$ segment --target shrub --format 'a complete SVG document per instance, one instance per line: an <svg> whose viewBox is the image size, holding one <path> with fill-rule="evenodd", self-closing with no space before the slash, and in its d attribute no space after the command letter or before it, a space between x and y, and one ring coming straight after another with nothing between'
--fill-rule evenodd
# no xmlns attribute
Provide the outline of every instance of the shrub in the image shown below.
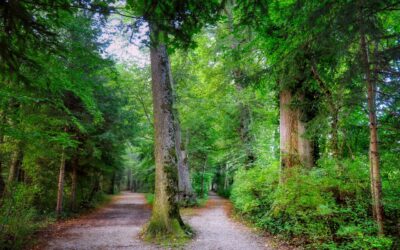
<svg viewBox="0 0 400 250"><path fill-rule="evenodd" d="M7 195L1 200L0 215L0 245L7 249L8 248L17 249L21 248L27 239L27 237L33 233L37 229L40 224L36 220L37 216L37 212L32 205L35 192L31 187L29 188L22 184L18 184L10 188L12 195Z"/></svg>
<svg viewBox="0 0 400 250"><path fill-rule="evenodd" d="M279 184L279 166L278 162L269 167L255 167L249 170L239 170L236 175L231 197L237 212L254 223L259 227L293 242L294 244L303 245L313 249L390 249L393 240L388 237L376 237L376 226L372 219L370 212L369 168L367 159L358 157L354 160L346 160L338 161L324 157L318 162L318 166L312 169L305 169L300 167L286 170L284 181Z"/></svg>

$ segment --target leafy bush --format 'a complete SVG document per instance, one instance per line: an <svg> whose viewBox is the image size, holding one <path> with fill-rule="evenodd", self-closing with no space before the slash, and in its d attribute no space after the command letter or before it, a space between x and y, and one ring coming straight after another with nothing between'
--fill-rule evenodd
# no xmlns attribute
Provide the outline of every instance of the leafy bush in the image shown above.
<svg viewBox="0 0 400 250"><path fill-rule="evenodd" d="M295 168L285 171L283 183L279 184L279 170L278 162L269 167L255 167L249 170L241 170L237 172L233 186L231 198L238 212L261 228L290 240L295 244L301 244L313 249L390 249L393 240L388 237L377 237L375 225L370 214L369 179L368 160L360 157L353 160L344 160L340 162L327 158L319 160L319 167L311 169Z"/></svg>
<svg viewBox="0 0 400 250"><path fill-rule="evenodd" d="M146 193L145 195L146 201L149 205L153 205L154 201L155 195L151 193Z"/></svg>
<svg viewBox="0 0 400 250"><path fill-rule="evenodd" d="M1 200L0 213L0 247L16 249L22 248L23 245L28 236L32 234L40 225L36 220L37 216L37 212L32 205L35 191L31 187L29 188L22 184L19 184L10 188L12 195L8 195Z"/></svg>

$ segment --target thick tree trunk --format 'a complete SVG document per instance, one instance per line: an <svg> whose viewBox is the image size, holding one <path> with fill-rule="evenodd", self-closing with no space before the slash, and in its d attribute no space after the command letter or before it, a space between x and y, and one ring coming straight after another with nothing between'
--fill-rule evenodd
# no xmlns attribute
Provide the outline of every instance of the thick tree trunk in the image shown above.
<svg viewBox="0 0 400 250"><path fill-rule="evenodd" d="M314 145L313 141L304 137L306 132L306 126L305 122L303 122L301 118L302 116L301 112L298 108L296 111L297 114L296 119L297 117L297 122L298 130L297 128L298 144L298 151L299 153L301 166L302 165L306 167L310 167L314 165Z"/></svg>
<svg viewBox="0 0 400 250"><path fill-rule="evenodd" d="M370 165L371 187L373 212L373 215L376 221L378 227L378 231L379 235L384 235L383 221L383 217L382 192L380 170L380 166L378 146L377 121L376 110L376 86L375 82L372 78L370 66L369 55L369 51L365 34L361 33L360 43L362 56L362 64L364 71L368 92L368 108L369 112L370 132L370 147L369 151Z"/></svg>
<svg viewBox="0 0 400 250"><path fill-rule="evenodd" d="M281 162L281 166L282 170L296 166L302 165L307 167L312 166L314 161L313 156L313 144L311 140L304 138L304 135L306 131L305 123L301 121L301 112L298 108L294 108L290 106L293 98L292 93L288 90L283 90L280 94L280 140Z"/></svg>
<svg viewBox="0 0 400 250"><path fill-rule="evenodd" d="M71 186L71 210L73 211L77 211L77 197L76 199L77 192L78 174L77 175L78 167L78 159L76 156L72 161L72 167Z"/></svg>
<svg viewBox="0 0 400 250"><path fill-rule="evenodd" d="M60 216L62 211L63 203L63 197L64 185L65 167L65 153L64 148L62 151L59 172L58 186L57 201L56 212L57 216Z"/></svg>
<svg viewBox="0 0 400 250"><path fill-rule="evenodd" d="M282 170L292 167L299 164L299 159L297 155L297 130L296 113L290 108L290 104L292 100L292 95L289 90L283 90L280 94L280 139L281 161L281 166Z"/></svg>
<svg viewBox="0 0 400 250"><path fill-rule="evenodd" d="M160 42L163 34L159 33L156 26L152 25L151 30L152 45L150 51L151 59L152 81L153 106L154 114L156 175L155 180L155 199L151 219L147 229L147 237L152 238L159 235L163 236L170 235L181 235L184 225L179 212L178 201L178 170L175 143L175 133L173 111L173 103L172 80L168 55L166 46Z"/></svg>

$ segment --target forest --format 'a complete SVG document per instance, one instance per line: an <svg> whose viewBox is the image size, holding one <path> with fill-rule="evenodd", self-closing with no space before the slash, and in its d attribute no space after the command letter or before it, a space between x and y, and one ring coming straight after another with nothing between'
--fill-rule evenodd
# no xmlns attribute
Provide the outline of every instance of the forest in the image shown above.
<svg viewBox="0 0 400 250"><path fill-rule="evenodd" d="M48 228L95 211L123 194L144 196L152 207L140 225L140 239L146 246L183 247L198 237L206 237L188 213L197 209L218 209L210 203L222 200L232 207L226 220L235 220L256 230L262 240L272 238L292 249L400 249L400 0L140 0L0 0L0 249L114 249L80 245L32 248ZM244 249L238 247L190 247L186 249ZM116 243L108 233L100 235ZM198 222L206 227L212 219ZM121 222L131 220L120 213ZM129 249L154 249L136 246ZM225 228L219 232L224 237Z"/></svg>

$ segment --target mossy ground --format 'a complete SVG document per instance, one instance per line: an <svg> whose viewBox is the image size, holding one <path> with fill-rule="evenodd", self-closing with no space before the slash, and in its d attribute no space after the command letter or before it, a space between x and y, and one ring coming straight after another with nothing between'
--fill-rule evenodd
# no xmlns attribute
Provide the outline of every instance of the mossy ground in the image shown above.
<svg viewBox="0 0 400 250"><path fill-rule="evenodd" d="M169 247L178 248L183 247L187 243L194 237L194 233L192 229L187 225L181 226L177 219L173 219L171 224L168 228L162 223L153 220L148 223L144 228L142 234L142 238L146 241L158 245L165 247Z"/></svg>

